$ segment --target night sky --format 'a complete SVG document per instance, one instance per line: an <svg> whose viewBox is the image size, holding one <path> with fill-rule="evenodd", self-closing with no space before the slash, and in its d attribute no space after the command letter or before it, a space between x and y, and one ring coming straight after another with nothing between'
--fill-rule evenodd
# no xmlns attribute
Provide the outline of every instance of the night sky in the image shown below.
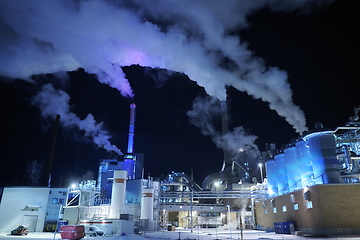
<svg viewBox="0 0 360 240"><path fill-rule="evenodd" d="M0 153L2 166L0 170L0 186L15 185L26 185L25 174L26 164L32 161L46 161L49 156L55 116L44 116L35 98L45 85L50 84L54 89L68 93L70 110L80 119L84 119L91 113L95 120L111 137L109 141L124 153L127 148L130 105L133 101L137 105L136 114L134 152L145 154L145 176L161 177L173 171L193 174L199 185L206 176L221 170L224 154L209 135L205 136L199 128L190 123L188 113L193 107L193 101L198 97L206 97L210 85L201 86L187 75L185 67L169 72L160 64L130 63L118 62L132 89L134 97L122 96L117 88L98 81L104 72L93 70L90 63L103 64L84 60L83 53L66 48L81 65L68 67L59 66L60 58L46 60L44 56L38 61L25 51L23 61L8 54L9 46L17 46L17 41L7 45L8 35L3 33L0 37L0 76L0 105L2 112L0 120ZM325 127L333 129L338 126L343 126L353 114L354 107L360 106L359 87L359 57L360 53L358 28L360 7L357 1L339 0L320 5L308 0L303 6L283 10L276 1L257 1L270 3L241 14L246 17L247 25L231 29L231 35L239 37L256 59L264 65L275 67L287 72L289 87L292 91L293 104L301 109L305 116L307 129L312 129L315 122L321 121ZM93 142L93 136L73 125L60 124L52 166L52 186L65 186L73 181L96 178L100 159L117 158L117 154L112 151L107 151ZM291 125L265 102L226 84L230 130L242 126L247 134L257 136L254 144L263 152L266 143L275 143L278 148L300 135ZM155 24L164 32L168 32L172 23L165 16L154 19L150 14L141 16ZM222 54L217 64L232 73L237 72L232 69L233 59ZM9 21L18 21L5 15L5 10L0 11L1 20L0 31L8 33ZM50 38L37 34L43 42L36 44L52 43L55 49L60 49L59 45ZM220 116L215 114L211 120L215 130L220 131ZM0 9L9 9L11 4L5 4L6 0L0 0ZM32 72L24 70L16 65L38 68ZM175 56L192 59L196 56L181 56L181 49ZM144 34L136 36L144 39L144 47L148 36ZM134 0L134 6L126 6L127 9L138 9ZM68 26L70 40L71 34L72 26ZM19 45L19 49L26 49L26 45ZM20 28L14 27L16 32L21 32ZM46 56L51 56L52 52L48 51ZM241 73L246 75L246 69ZM217 48L206 47L212 50ZM204 63L200 58L199 63Z"/></svg>

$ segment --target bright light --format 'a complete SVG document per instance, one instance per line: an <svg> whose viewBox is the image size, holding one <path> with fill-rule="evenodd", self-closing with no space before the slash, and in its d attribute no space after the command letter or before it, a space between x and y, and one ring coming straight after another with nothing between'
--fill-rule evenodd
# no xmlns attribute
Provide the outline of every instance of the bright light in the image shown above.
<svg viewBox="0 0 360 240"><path fill-rule="evenodd" d="M215 187L216 186L219 186L221 184L218 182L214 182Z"/></svg>
<svg viewBox="0 0 360 240"><path fill-rule="evenodd" d="M257 164L259 165L261 177L261 181L263 184L263 172L262 168L263 164L261 163Z"/></svg>
<svg viewBox="0 0 360 240"><path fill-rule="evenodd" d="M72 184L71 187L72 188L76 188L76 184Z"/></svg>

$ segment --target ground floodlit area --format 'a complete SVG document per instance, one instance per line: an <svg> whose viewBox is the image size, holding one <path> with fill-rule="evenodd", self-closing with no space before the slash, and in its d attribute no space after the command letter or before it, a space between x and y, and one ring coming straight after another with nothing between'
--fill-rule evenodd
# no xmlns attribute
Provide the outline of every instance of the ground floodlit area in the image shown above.
<svg viewBox="0 0 360 240"><path fill-rule="evenodd" d="M187 240L217 240L215 239L224 240L239 240L243 239L250 240L256 240L260 239L267 240L275 239L288 240L327 240L331 239L344 240L359 240L360 236L352 236L322 237L309 237L280 234L276 234L273 232L268 232L252 230L244 230L242 233L240 230L220 229L204 229L194 228L193 230L189 229L176 229L176 231L169 231L147 232L140 235L133 234L126 236L117 235L97 237L90 237L86 236L83 240L150 240L155 240L172 239L176 240L180 239ZM52 240L50 239L57 240L61 239L60 234L46 233L30 233L26 236L12 236L7 233L0 233L0 240L7 240L11 239L22 240L39 240L43 239Z"/></svg>

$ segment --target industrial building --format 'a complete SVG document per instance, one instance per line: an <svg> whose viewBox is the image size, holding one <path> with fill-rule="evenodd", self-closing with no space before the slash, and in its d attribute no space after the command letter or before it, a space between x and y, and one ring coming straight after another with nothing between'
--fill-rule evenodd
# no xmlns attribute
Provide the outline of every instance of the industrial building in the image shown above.
<svg viewBox="0 0 360 240"><path fill-rule="evenodd" d="M0 232L8 232L19 224L28 226L30 231L55 231L61 224L97 226L107 235L124 233L128 234L165 229L172 230L176 227L191 228L196 227L238 229L257 229L284 233L280 226L287 226L287 233L315 235L360 235L360 228L358 222L359 211L357 205L360 199L360 160L360 122L353 120L334 130L326 129L319 123L311 130L280 149L276 149L274 144L270 144L266 152L257 157L245 151L241 151L232 156L224 150L224 162L221 170L206 177L201 186L194 182L192 178L184 173L171 172L162 181L154 181L151 177L143 179L143 154L134 153L133 148L135 116L135 104L130 104L129 151L120 159L100 159L98 180L85 180L67 188L35 187L4 187L0 208ZM227 130L227 121L226 104L222 102L223 135ZM261 178L251 178L251 170L253 166L260 166ZM265 163L266 171L265 179L262 170L262 165L257 164ZM10 221L2 216L13 216Z"/></svg>
<svg viewBox="0 0 360 240"><path fill-rule="evenodd" d="M0 232L9 232L19 225L24 225L28 227L29 231L35 232L50 231L54 231L59 218L59 214L62 206L66 204L67 188L32 187L5 187L3 191L0 207Z"/></svg>
<svg viewBox="0 0 360 240"><path fill-rule="evenodd" d="M360 227L358 223L359 210L357 205L360 199L360 188L359 181L360 173L359 162L360 148L359 136L360 123L356 121L349 121L345 127L339 127L333 131L323 128L321 124L317 123L312 131L304 133L302 137L284 147L270 159L266 163L269 196L267 200L256 203L256 219L258 228L265 230L274 229L274 223L293 223L293 229L303 234L316 235L360 235Z"/></svg>

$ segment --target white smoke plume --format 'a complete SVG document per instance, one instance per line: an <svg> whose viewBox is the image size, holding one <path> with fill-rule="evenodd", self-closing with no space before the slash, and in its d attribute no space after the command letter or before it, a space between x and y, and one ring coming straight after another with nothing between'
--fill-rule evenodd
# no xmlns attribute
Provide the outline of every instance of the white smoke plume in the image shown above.
<svg viewBox="0 0 360 240"><path fill-rule="evenodd" d="M49 1L37 0L25 0L7 1L0 1L0 75L12 78L30 79L35 74L71 71L81 67L88 73L96 74L99 81L119 90L123 96L133 96L132 90L121 68L134 64L155 68L162 68L185 73L213 96L225 101L225 86L232 86L253 96L269 103L270 107L283 117L300 133L306 130L304 113L292 102L292 92L287 81L287 73L275 67L266 66L263 60L256 58L237 34L229 34L247 26L246 17L258 9L268 7L276 11L291 11L298 8L308 8L312 5L321 5L324 1L301 0L297 1L267 0L248 1L187 0L176 1L160 0L125 0L121 1L99 0L53 0ZM224 60L230 64L224 64Z"/></svg>
<svg viewBox="0 0 360 240"><path fill-rule="evenodd" d="M257 136L251 135L246 132L242 127L238 127L231 131L230 131L223 135L221 131L217 130L212 123L214 118L217 116L221 116L221 103L217 98L212 97L201 98L199 97L194 100L193 105L193 109L187 112L191 123L200 128L203 134L211 137L213 141L217 146L217 147L227 151L233 156L241 150L253 153L257 156L258 149L255 143Z"/></svg>
<svg viewBox="0 0 360 240"><path fill-rule="evenodd" d="M61 117L59 122L65 127L75 126L84 131L86 136L91 137L94 143L103 148L109 151L113 151L120 155L122 155L121 151L115 146L110 143L109 139L111 138L108 132L103 129L102 123L96 123L96 122L92 114L88 114L86 118L82 119L82 120L71 111L69 105L70 96L62 90L55 90L51 84L47 84L42 87L40 92L35 96L33 100L33 104L38 105L41 111L44 118L54 118L58 113Z"/></svg>

